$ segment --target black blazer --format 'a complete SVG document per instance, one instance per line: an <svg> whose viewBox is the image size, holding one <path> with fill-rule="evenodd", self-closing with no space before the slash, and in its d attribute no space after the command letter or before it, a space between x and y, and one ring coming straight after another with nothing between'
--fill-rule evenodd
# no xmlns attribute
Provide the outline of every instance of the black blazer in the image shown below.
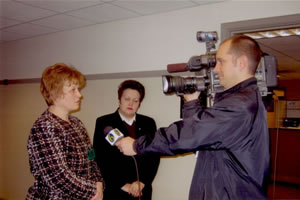
<svg viewBox="0 0 300 200"><path fill-rule="evenodd" d="M116 146L112 146L105 140L104 129L108 126L119 129L125 136L129 136L129 133L117 110L115 113L110 114L97 118L93 141L96 157L96 161L104 178L105 186L104 199L109 199L114 200L121 197L125 193L120 189L127 183L131 183L137 180L137 174L134 159L130 156L124 156ZM151 184L157 172L160 160L159 155L136 155L135 158L137 162L138 168L139 180L145 184L145 187L142 192L143 192L144 199L151 199L152 188ZM135 127L136 131L136 139L144 135L153 138L156 131L156 123L152 118L142 115L136 113L136 123ZM110 198L106 197L110 196Z"/></svg>

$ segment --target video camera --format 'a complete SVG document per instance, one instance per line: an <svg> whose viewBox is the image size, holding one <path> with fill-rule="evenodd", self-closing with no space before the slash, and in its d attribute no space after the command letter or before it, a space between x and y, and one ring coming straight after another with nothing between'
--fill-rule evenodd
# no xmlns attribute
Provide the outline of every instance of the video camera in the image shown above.
<svg viewBox="0 0 300 200"><path fill-rule="evenodd" d="M187 93L192 93L196 91L204 91L205 96L210 99L212 99L216 93L224 90L223 86L221 86L217 74L213 72L213 68L215 67L216 63L216 54L215 45L218 39L217 32L208 32L198 31L196 37L199 42L205 42L206 46L206 54L198 56L194 56L189 59L188 63L169 64L167 67L167 71L170 73L181 72L187 72L185 71L195 72L195 76L190 77L172 76L168 75L162 76L163 88L163 92L166 94L176 93L179 97ZM255 76L258 82L258 86L262 96L267 96L270 92L268 91L268 87L273 87L277 86L277 81L276 60L274 56L263 55L256 72Z"/></svg>

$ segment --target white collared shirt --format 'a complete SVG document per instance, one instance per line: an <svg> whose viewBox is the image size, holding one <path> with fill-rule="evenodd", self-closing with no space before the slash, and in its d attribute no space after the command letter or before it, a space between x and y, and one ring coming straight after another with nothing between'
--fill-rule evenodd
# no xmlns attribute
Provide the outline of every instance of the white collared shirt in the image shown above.
<svg viewBox="0 0 300 200"><path fill-rule="evenodd" d="M129 120L123 116L120 112L119 110L118 112L122 120L126 122L127 124L131 126L136 119L136 115L135 114L133 118Z"/></svg>

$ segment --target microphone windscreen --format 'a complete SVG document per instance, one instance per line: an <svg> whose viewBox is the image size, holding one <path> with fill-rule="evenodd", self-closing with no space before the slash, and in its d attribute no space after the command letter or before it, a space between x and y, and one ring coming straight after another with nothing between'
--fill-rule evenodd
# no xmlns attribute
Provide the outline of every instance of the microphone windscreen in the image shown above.
<svg viewBox="0 0 300 200"><path fill-rule="evenodd" d="M168 64L167 66L167 70L169 73L176 72L184 72L188 70L188 68L187 63L180 63L176 64Z"/></svg>
<svg viewBox="0 0 300 200"><path fill-rule="evenodd" d="M104 128L104 135L107 136L110 131L114 129L110 126L108 126Z"/></svg>

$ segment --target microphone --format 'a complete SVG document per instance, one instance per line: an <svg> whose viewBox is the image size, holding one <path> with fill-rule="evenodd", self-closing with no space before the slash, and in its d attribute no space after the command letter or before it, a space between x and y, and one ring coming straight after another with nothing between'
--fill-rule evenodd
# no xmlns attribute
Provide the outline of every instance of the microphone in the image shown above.
<svg viewBox="0 0 300 200"><path fill-rule="evenodd" d="M169 73L178 72L183 72L188 71L188 67L187 63L180 63L176 64L168 64L167 66L167 70Z"/></svg>
<svg viewBox="0 0 300 200"><path fill-rule="evenodd" d="M105 138L112 146L114 146L116 142L120 140L120 139L124 137L124 135L116 128L114 129L110 126L108 126L104 128L104 132Z"/></svg>
<svg viewBox="0 0 300 200"><path fill-rule="evenodd" d="M207 57L201 56L194 56L189 59L188 63L184 63L170 64L167 65L167 71L170 73L181 72L192 71L190 72L200 71L203 67L203 63L204 65L207 61L204 59Z"/></svg>

